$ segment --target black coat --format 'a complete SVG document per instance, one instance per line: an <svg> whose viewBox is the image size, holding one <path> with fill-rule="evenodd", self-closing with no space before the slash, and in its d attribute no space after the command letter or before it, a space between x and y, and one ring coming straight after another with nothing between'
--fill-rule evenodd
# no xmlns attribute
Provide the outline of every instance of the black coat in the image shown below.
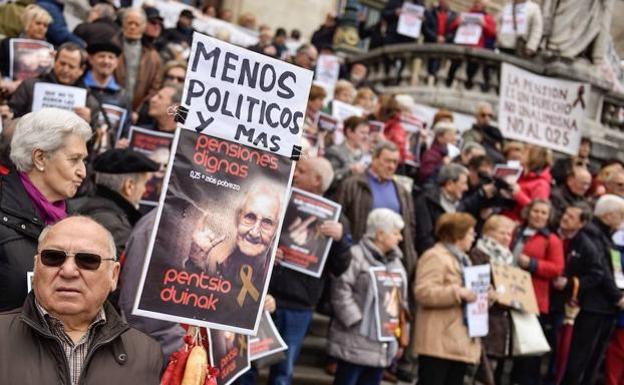
<svg viewBox="0 0 624 385"><path fill-rule="evenodd" d="M9 173L0 175L0 312L21 307L27 295L27 273L33 271L34 257L37 251L38 238L44 227L44 223L27 193L15 169L11 169Z"/></svg>
<svg viewBox="0 0 624 385"><path fill-rule="evenodd" d="M438 17L439 7L433 7L426 10L424 16L424 21L422 27L422 32L424 36L424 42L437 43L438 23ZM449 9L447 12L447 18L445 32L445 43L453 43L455 32L451 28L452 23L454 22L457 16L457 13Z"/></svg>
<svg viewBox="0 0 624 385"><path fill-rule="evenodd" d="M550 201L551 201L553 208L553 213L551 223L551 228L556 230L559 226L559 223L561 218L567 207L568 207L578 202L586 201L585 197L574 195L569 189L565 182L561 185L558 185L551 189Z"/></svg>
<svg viewBox="0 0 624 385"><path fill-rule="evenodd" d="M581 306L583 310L583 302L586 306L585 310L601 314L614 315L617 309L616 305L622 296L622 292L617 287L615 283L611 258L611 250L615 248L611 239L611 232L609 228L601 222L598 218L594 218L592 222L587 225L583 231L592 242L596 250L596 254L603 271L602 278L595 282L595 288L588 293L583 293L583 287L581 282L581 295L588 297L583 299Z"/></svg>
<svg viewBox="0 0 624 385"><path fill-rule="evenodd" d="M64 385L71 385L69 369L65 353L62 349L58 338L51 333L36 308L33 294L30 294L22 310L18 309L0 315L0 383L7 384L33 385L42 383ZM142 333L129 327L114 310L110 304L104 303L106 323L94 329L94 335L86 360L83 364L79 384L99 385L108 384L122 385L139 384L158 384L160 373L162 369L162 353L158 343Z"/></svg>
<svg viewBox="0 0 624 385"><path fill-rule="evenodd" d="M119 40L115 37L121 28L111 19L104 17L95 20L92 22L84 22L78 25L74 30L74 34L76 35L86 42L87 45L97 43L109 42L113 40Z"/></svg>
<svg viewBox="0 0 624 385"><path fill-rule="evenodd" d="M118 253L123 250L133 228L140 218L141 214L134 206L118 193L108 188L101 185L97 185L95 195L91 197L80 198L70 203L71 211L75 210L81 214L91 217L110 231L114 238Z"/></svg>

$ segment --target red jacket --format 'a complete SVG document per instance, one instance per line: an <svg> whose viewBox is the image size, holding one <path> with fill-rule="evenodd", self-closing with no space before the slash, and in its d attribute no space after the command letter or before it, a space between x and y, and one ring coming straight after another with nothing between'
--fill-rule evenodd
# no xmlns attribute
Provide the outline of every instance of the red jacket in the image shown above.
<svg viewBox="0 0 624 385"><path fill-rule="evenodd" d="M408 145L407 141L408 139L408 135L403 126L401 122L401 114L397 113L385 123L384 131L384 135L386 139L394 143L398 147L400 155L400 159L399 161L401 164L405 162L406 158L410 158L409 157L407 150Z"/></svg>
<svg viewBox="0 0 624 385"><path fill-rule="evenodd" d="M532 281L540 313L543 314L548 314L549 310L550 284L551 280L559 276L563 273L564 267L563 244L557 235L546 230L537 232L526 241L522 253L532 258L529 270L532 276ZM525 229L521 228L519 234Z"/></svg>
<svg viewBox="0 0 624 385"><path fill-rule="evenodd" d="M550 169L547 168L538 173L531 171L523 174L517 182L520 188L519 192L514 197L516 205L513 211L507 211L504 214L514 220L521 221L521 213L524 208L535 199L543 199L548 200L551 192L551 185L552 177L550 173Z"/></svg>
<svg viewBox="0 0 624 385"><path fill-rule="evenodd" d="M482 33L478 43L472 47L486 48L486 41L493 41L496 37L496 22L493 16L486 12L479 12L472 9L468 12L473 13L482 13L484 16L484 22L482 28ZM460 25L460 21L461 17L457 17L453 22L450 27L452 31L456 31Z"/></svg>

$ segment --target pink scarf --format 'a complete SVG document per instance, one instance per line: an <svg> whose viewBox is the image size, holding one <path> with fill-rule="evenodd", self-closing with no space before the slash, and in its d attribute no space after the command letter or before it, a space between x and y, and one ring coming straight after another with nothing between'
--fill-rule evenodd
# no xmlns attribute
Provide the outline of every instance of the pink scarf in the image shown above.
<svg viewBox="0 0 624 385"><path fill-rule="evenodd" d="M42 218L46 225L52 224L66 217L67 217L66 206L65 200L60 200L53 203L49 202L45 197L32 182L26 173L22 172L18 172L21 181L27 193L34 205L41 218Z"/></svg>

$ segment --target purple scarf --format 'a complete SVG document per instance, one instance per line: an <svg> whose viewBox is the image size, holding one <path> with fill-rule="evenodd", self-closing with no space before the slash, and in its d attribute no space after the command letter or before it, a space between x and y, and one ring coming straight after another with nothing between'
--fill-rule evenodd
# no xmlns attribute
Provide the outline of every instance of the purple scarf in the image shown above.
<svg viewBox="0 0 624 385"><path fill-rule="evenodd" d="M66 217L67 217L66 206L65 200L60 200L53 203L49 202L45 197L32 182L26 173L22 172L18 172L21 181L27 193L34 205L41 218L42 218L46 225L52 224Z"/></svg>

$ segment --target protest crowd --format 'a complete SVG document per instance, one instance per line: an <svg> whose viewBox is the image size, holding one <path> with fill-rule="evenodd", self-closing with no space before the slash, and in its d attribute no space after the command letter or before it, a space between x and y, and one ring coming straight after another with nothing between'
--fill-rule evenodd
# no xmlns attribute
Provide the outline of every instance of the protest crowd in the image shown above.
<svg viewBox="0 0 624 385"><path fill-rule="evenodd" d="M2 126L0 141L0 383L33 384L55 380L58 384L226 384L217 371L219 360L206 358L207 351L250 348L241 339L188 326L196 315L177 313L177 318L151 317L155 305L140 296L159 285L162 301L216 304L188 293L190 286L213 285L223 292L230 291L229 275L242 282L241 294L219 302L221 312L214 324L233 324L233 332L255 329L256 311L247 309L247 297L261 303L288 349L248 364L226 383L291 385L305 338L316 315L328 316L326 369L336 384L379 384L384 381L437 385L485 384L624 385L624 161L593 158L591 138L582 137L576 155L553 153L553 149L507 138L498 127L493 105L475 102L472 127L461 127L450 110L438 109L431 123L414 113L417 101L411 95L379 93L367 80L369 69L365 64L336 58L332 43L341 18L331 13L307 42L299 32L264 24L249 12L233 20L231 9L219 9L210 1L182 5L175 27L166 29L159 3L134 8L130 1L91 1L82 22L70 31L59 0L20 0L0 5L0 110ZM186 89L194 29L198 22L216 26L203 34L318 74L306 95L300 147L290 182L290 168L275 155L249 154L215 137L191 143L177 128L195 88ZM453 11L446 0L440 0L422 13L422 44L455 44L457 30L474 14L483 32L473 46L527 58L538 56L543 24L540 7L531 0L509 1L526 7L527 26L521 33L500 27L504 16L488 13L486 0L475 0L468 14ZM243 189L237 206L222 195L207 199L216 209L199 208L200 187L189 191L174 209L164 207L160 192L182 179L172 168L174 146L188 145L209 172L210 153L235 153L240 163L227 163L228 173L257 178L259 163L286 176ZM404 0L388 0L377 24L358 27L359 36L370 40L369 49L416 40L397 31ZM431 86L441 77L450 88L462 63L455 59L445 68L437 58L428 58L426 66ZM465 87L471 90L476 73L482 72L481 90L488 91L496 70L468 60ZM178 267L155 273L145 267L148 255L180 255ZM235 216L233 236L209 228L223 219L230 207ZM324 260L315 270L291 267L309 254ZM170 229L155 241L155 222ZM280 77L277 94L293 92ZM255 42L243 46L240 30ZM239 308L254 316L238 320ZM205 256L219 254L217 263Z"/></svg>

